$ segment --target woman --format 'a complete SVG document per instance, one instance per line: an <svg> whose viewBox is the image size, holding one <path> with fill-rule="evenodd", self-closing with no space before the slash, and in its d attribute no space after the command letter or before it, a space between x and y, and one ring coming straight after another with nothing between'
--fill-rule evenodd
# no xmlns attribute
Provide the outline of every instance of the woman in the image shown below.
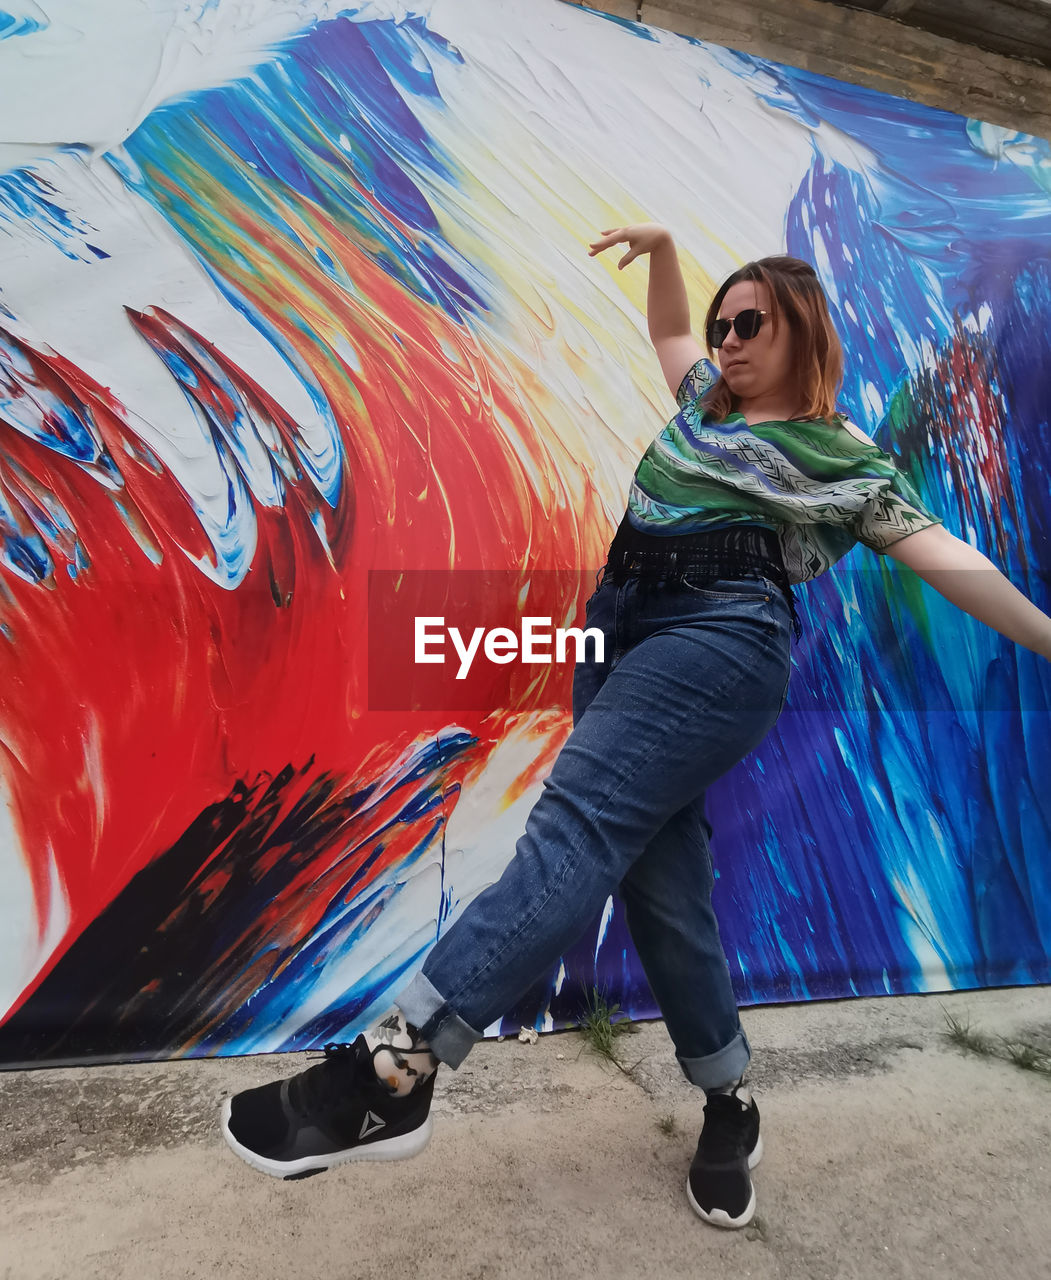
<svg viewBox="0 0 1051 1280"><path fill-rule="evenodd" d="M704 801L706 789L758 745L776 721L786 697L794 607L790 585L822 573L858 540L909 565L954 603L1022 645L1051 658L1051 621L979 553L944 530L885 453L833 411L843 358L817 276L805 262L782 256L747 264L722 284L705 317L707 348L718 357L721 376L716 382L691 331L688 301L672 238L662 226L643 224L608 231L590 246L591 257L621 242L630 246L619 266L649 254L648 325L662 371L681 409L643 456L586 621L606 635L605 660L578 664L573 691L574 725L501 879L470 904L384 1018L349 1046L329 1046L323 1062L291 1079L242 1093L224 1103L222 1129L230 1146L254 1167L278 1177L301 1177L348 1160L398 1158L418 1153L430 1136L429 1108L438 1062L456 1068L485 1029L558 959L616 889L624 901L629 928L687 1079L706 1091L705 1122L687 1180L687 1201L704 1220L725 1227L744 1227L756 1210L749 1170L760 1160L759 1112L742 1079L751 1053L740 1023L710 898L713 882Z"/></svg>

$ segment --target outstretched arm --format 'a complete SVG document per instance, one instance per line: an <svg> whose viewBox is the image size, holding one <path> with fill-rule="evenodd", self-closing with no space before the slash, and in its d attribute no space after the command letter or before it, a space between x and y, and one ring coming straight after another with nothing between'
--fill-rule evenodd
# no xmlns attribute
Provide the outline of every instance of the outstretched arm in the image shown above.
<svg viewBox="0 0 1051 1280"><path fill-rule="evenodd" d="M648 331L670 391L676 394L686 374L705 353L692 333L689 301L673 237L666 227L654 223L643 223L610 230L589 246L590 257L618 243L628 243L629 249L617 265L621 270L641 254L650 254L647 305Z"/></svg>
<svg viewBox="0 0 1051 1280"><path fill-rule="evenodd" d="M934 525L909 535L890 546L886 553L909 567L953 604L1015 642L1051 660L1051 619L1018 590L986 556L950 533L942 525Z"/></svg>

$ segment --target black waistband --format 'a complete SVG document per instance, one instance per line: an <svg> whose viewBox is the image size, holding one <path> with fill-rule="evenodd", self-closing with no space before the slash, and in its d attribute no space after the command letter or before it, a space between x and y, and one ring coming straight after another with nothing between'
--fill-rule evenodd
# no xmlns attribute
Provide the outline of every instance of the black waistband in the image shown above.
<svg viewBox="0 0 1051 1280"><path fill-rule="evenodd" d="M610 547L602 579L619 584L633 578L649 583L672 582L687 576L695 580L711 581L757 575L768 578L780 587L789 606L796 638L801 637L801 628L776 531L757 525L739 525L681 535L657 535L636 530L625 514Z"/></svg>

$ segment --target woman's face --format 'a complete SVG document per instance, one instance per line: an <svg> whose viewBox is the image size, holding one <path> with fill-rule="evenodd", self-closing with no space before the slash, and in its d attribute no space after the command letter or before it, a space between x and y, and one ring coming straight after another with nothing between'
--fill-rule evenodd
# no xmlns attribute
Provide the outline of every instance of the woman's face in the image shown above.
<svg viewBox="0 0 1051 1280"><path fill-rule="evenodd" d="M757 335L750 339L742 339L732 327L717 355L722 375L739 404L746 405L750 402L782 399L787 403L796 399L796 382L792 359L792 342L788 324L782 315L775 337L773 322L773 300L765 283L747 281L734 284L727 292L719 309L718 318L733 319L739 312L754 308L767 312Z"/></svg>

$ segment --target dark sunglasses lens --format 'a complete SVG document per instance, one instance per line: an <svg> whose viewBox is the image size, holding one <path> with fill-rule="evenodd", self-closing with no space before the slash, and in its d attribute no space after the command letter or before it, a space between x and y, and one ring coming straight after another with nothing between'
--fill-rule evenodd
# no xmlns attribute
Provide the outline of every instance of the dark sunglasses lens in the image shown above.
<svg viewBox="0 0 1051 1280"><path fill-rule="evenodd" d="M714 349L720 349L729 333L731 326L731 321L726 319L717 319L710 324L709 335L710 346Z"/></svg>
<svg viewBox="0 0 1051 1280"><path fill-rule="evenodd" d="M755 309L749 309L738 313L734 320L734 328L738 336L743 340L753 339L759 333L762 321L762 315L760 311Z"/></svg>

